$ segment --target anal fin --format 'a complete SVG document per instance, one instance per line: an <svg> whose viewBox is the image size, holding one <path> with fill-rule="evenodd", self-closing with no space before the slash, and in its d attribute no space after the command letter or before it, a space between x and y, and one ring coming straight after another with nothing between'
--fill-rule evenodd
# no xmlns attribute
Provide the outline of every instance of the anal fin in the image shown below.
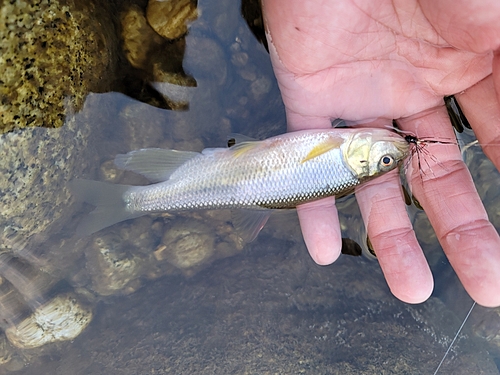
<svg viewBox="0 0 500 375"><path fill-rule="evenodd" d="M246 243L252 242L254 240L265 225L269 218L273 210L263 209L242 209L232 211L233 223L234 228L235 228L240 236L244 241Z"/></svg>

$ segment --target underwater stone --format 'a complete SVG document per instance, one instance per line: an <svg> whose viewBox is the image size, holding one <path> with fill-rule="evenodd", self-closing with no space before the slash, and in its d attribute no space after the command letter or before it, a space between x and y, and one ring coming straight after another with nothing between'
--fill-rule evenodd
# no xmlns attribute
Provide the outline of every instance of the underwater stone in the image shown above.
<svg viewBox="0 0 500 375"><path fill-rule="evenodd" d="M2 76L0 83L0 133L20 128L38 126L56 128L63 125L67 109L80 110L88 92L104 92L113 78L110 74L106 74L112 62L112 55L107 41L112 30L94 16L91 20L87 15L103 13L96 8L95 3L76 4L70 1L63 4L56 0L45 0L31 1L20 0L11 2L3 2L0 12L0 69Z"/></svg>
<svg viewBox="0 0 500 375"><path fill-rule="evenodd" d="M196 4L190 0L168 0L166 1L150 0L148 4L146 16L149 23L158 34L168 39L175 39L181 37L187 33L187 24L192 21L194 21L198 16Z"/></svg>
<svg viewBox="0 0 500 375"><path fill-rule="evenodd" d="M137 5L133 5L121 15L122 35L125 53L128 60L133 67L141 69L147 66L148 53L150 45L157 45L161 43L162 39L151 27L147 22L143 12Z"/></svg>
<svg viewBox="0 0 500 375"><path fill-rule="evenodd" d="M66 186L66 182L89 171L96 162L96 156L87 145L98 132L91 133L91 128L81 124L90 121L84 109L79 115L67 120L65 127L58 129L30 128L8 133L0 136L0 201L0 249L25 248L34 242L41 243L50 235L50 229L59 229L72 213L70 209L72 198ZM95 103L96 95L89 102L90 106Z"/></svg>
<svg viewBox="0 0 500 375"><path fill-rule="evenodd" d="M184 271L194 267L200 267L211 260L214 250L215 243L214 232L212 228L200 221L194 220L180 220L175 222L174 226L167 231L163 237L162 242L166 247L166 252L162 257L176 267Z"/></svg>
<svg viewBox="0 0 500 375"><path fill-rule="evenodd" d="M87 268L91 276L92 282L92 289L100 295L105 296L119 293L124 294L132 293L140 287L140 283L137 279L141 274L143 261L133 254L135 248L122 239L118 232L114 231L108 231L101 235L94 236L89 247L86 252Z"/></svg>
<svg viewBox="0 0 500 375"><path fill-rule="evenodd" d="M37 309L34 313L15 326L9 327L5 332L8 339L14 346L25 349L34 348L50 343L60 341L71 340L77 336L85 329L92 319L92 311L79 302L73 295L67 294L56 296L46 304Z"/></svg>

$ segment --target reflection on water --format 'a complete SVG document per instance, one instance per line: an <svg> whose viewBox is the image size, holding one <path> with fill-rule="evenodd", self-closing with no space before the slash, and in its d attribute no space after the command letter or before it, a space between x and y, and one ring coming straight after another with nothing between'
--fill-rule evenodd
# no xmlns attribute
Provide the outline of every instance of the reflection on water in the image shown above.
<svg viewBox="0 0 500 375"><path fill-rule="evenodd" d="M418 307L401 303L390 294L376 261L345 256L329 267L316 266L308 257L294 213L275 214L254 244L243 247L230 223L230 215L227 211L153 215L122 223L80 240L72 234L81 212L67 202L50 205L51 200L66 194L64 182L76 176L109 181L114 183L145 184L142 178L116 169L112 162L114 155L141 148L159 147L199 151L205 147L224 146L227 134L235 131L261 139L285 131L284 113L267 54L238 16L237 3L221 0L216 3L199 2L200 16L192 25L185 43L185 58L182 74L175 75L187 89L173 93L171 76L152 85L166 96L169 108L180 103L184 111L166 111L115 93L89 95L82 111L67 120L67 136L58 138L71 171L43 169L39 172L48 186L45 200L31 199L36 209L56 215L68 225L55 227L52 233L31 228L17 217L18 233L37 233L29 243L14 235L1 261L0 309L3 329L20 334L39 307L57 303L53 310L63 313L50 316L73 328L76 339L19 351L2 336L4 370L21 369L26 374L247 373L327 373L332 374L433 373L471 303L445 260L423 211L411 211L417 233L436 276L436 296ZM498 374L498 369L488 353L499 349L476 335L489 338L498 330L498 316L477 307L445 364L441 373L466 374ZM497 176L477 148L471 147L465 156L494 225L499 228ZM355 201L349 197L340 203L343 234L363 244L365 236ZM57 154L47 156L41 152L30 157L44 165L62 165ZM22 151L19 141L28 132L3 137L4 146ZM52 322L39 316L33 324L55 335ZM138 58L136 69L152 69L156 66ZM35 142L49 138L49 130L37 130ZM166 58L156 51L154 59ZM156 39L156 49L165 43ZM17 347L35 347L17 342ZM26 170L33 171L36 167L27 165ZM139 11L133 20L142 19Z"/></svg>

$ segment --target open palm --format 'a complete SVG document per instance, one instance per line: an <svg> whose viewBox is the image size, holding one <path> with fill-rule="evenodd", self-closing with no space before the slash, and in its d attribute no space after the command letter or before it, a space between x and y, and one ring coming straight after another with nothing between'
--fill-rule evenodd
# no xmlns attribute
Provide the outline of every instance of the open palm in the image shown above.
<svg viewBox="0 0 500 375"><path fill-rule="evenodd" d="M455 94L490 159L500 168L500 147L491 147L500 140L500 106L495 91L495 80L500 94L500 60L493 54L500 46L500 3L496 1L405 0L391 1L263 0L263 7L272 61L286 107L289 130L330 127L331 120L336 118L383 127L396 118L400 127L420 137L449 140L455 138L443 104L443 96ZM410 176L412 191L423 206L449 259L467 290L476 301L487 306L500 305L500 237L490 223L457 147L452 145L432 144L427 147L440 163L430 160L420 167L431 170L421 174L415 167ZM404 207L396 173L390 173L356 193L371 241L392 292L406 302L421 302L430 295L433 285L431 273L417 241ZM333 198L300 206L298 210L305 241L313 258L320 264L329 264L338 257L341 245L339 224Z"/></svg>

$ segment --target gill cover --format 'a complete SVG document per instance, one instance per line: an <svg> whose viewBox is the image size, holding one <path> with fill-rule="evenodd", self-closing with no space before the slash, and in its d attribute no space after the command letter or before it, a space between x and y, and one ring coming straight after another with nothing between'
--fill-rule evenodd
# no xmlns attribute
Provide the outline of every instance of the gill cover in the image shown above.
<svg viewBox="0 0 500 375"><path fill-rule="evenodd" d="M369 159L372 140L371 134L367 132L362 132L360 133L353 133L341 147L344 160L348 167L353 171L357 178L361 178L369 176L369 165L368 161Z"/></svg>

